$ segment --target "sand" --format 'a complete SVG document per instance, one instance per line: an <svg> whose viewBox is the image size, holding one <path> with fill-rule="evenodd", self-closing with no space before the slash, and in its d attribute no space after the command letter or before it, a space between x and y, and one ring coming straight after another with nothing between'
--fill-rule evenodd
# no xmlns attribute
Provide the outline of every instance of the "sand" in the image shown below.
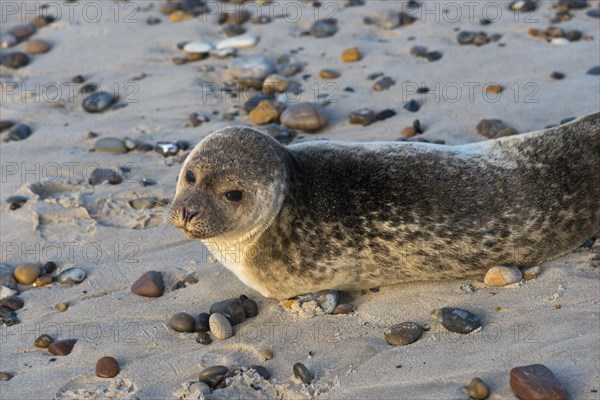
<svg viewBox="0 0 600 400"><path fill-rule="evenodd" d="M95 140L85 139L90 130L104 137L129 137L152 143L161 140L188 140L193 146L212 131L232 124L252 125L244 111L231 123L214 114L238 110L244 103L231 97L203 96L203 84L221 84L228 79L224 68L230 60L213 59L177 66L171 60L184 54L175 45L183 40L217 40L223 37L215 17L172 23L158 11L164 2L82 2L77 6L48 2L62 10L61 20L41 29L34 37L52 42L53 49L18 71L1 67L2 93L1 119L28 123L35 132L24 141L1 143L2 177L0 198L22 193L30 198L22 208L11 212L4 203L0 212L2 264L55 260L61 270L74 266L87 270L88 278L78 286L21 287L25 306L18 314L21 324L0 328L0 370L15 375L10 381L0 383L1 399L84 398L151 399L192 398L187 387L204 367L219 364L234 368L263 363L272 373L268 382L250 372L234 378L226 389L216 391L206 398L272 399L403 399L466 398L466 385L477 375L490 386L492 399L514 398L508 382L510 368L540 362L553 370L573 399L600 398L600 286L598 262L592 260L600 248L580 249L543 265L540 277L513 288L488 288L476 280L415 283L381 288L378 293L352 293L356 311L349 315L305 318L247 288L210 256L200 243L190 241L164 222L164 209L134 210L127 203L136 198L172 199L180 164L152 152L117 155L90 151ZM246 24L249 32L262 38L257 46L239 51L239 55L263 54L273 59L286 54L307 65L293 79L302 84L304 100L315 101L318 94L328 93L330 125L320 133L301 137L356 141L397 140L402 129L418 117L425 127L424 140L444 140L448 146L484 140L474 128L481 118L499 118L522 132L541 129L560 120L597 111L600 104L600 79L585 72L600 63L600 25L581 10L573 11L575 18L558 25L593 36L593 40L555 46L527 35L528 28L548 28L554 1L545 1L534 16L515 18L504 2L479 2L471 15L465 2L427 2L428 13L411 25L388 31L362 22L364 17L375 17L384 9L400 9L401 2L369 0L365 6L345 8L343 2L323 2L319 16L339 19L339 32L325 40L302 35L315 19L315 11L302 2L288 2L301 13L297 23L281 17L266 25ZM193 334L176 333L167 326L170 316L181 311L193 314L207 311L213 302L245 294L258 301L260 315L237 326L233 338L206 346L196 343ZM79 74L109 90L117 89L128 106L96 115L81 110L82 95L69 93L70 78ZM432 309L447 306L463 307L482 316L483 331L464 336L448 333L429 315ZM385 328L402 321L414 321L431 328L418 342L405 347L391 347L382 339ZM162 271L167 289L161 298L143 298L130 293L130 285L147 270ZM88 186L86 170L127 165L132 169L124 184ZM78 340L71 355L56 358L33 345L33 340L41 333ZM397 116L365 127L349 124L347 114L361 107L396 110ZM502 40L479 47L457 45L455 29L502 33ZM2 2L2 32L34 15L23 12L35 2ZM425 97L421 110L414 114L402 109L411 87L423 83L439 93ZM111 380L94 375L96 361L107 354L119 360L122 372ZM389 90L374 93L368 74L381 71L398 82ZM443 59L430 63L408 54L414 44L443 52ZM502 18L489 26L478 25L485 3L501 8ZM293 377L292 364L302 361L315 376L309 387ZM486 101L481 88L494 81L507 88L498 102ZM348 65L339 61L342 50L356 46L365 55L362 61ZM195 111L211 120L195 128L185 127L188 115ZM343 76L330 82L317 77L322 68L336 68ZM171 288L191 273L199 282L175 291ZM264 362L260 354L265 347L273 349L274 359ZM555 69L568 75L563 81L552 81L549 76ZM466 281L479 289L469 295L458 287ZM60 313L53 308L57 302L69 302L69 310ZM159 16L163 22L151 26L144 23L149 16ZM158 185L141 187L140 178L153 178ZM276 15L283 13L284 3L270 7ZM463 12L456 21L442 10ZM472 100L468 97L468 86L476 87ZM8 3L18 6L16 14L5 7ZM60 87L60 101L51 98ZM95 21L95 6L103 14ZM456 98L456 86L463 92Z"/></svg>

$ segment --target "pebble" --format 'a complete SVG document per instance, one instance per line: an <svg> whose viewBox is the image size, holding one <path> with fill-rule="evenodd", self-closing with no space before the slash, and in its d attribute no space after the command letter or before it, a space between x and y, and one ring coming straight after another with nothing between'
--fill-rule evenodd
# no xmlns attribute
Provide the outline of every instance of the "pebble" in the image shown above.
<svg viewBox="0 0 600 400"><path fill-rule="evenodd" d="M101 378L112 378L119 374L120 368L118 361L114 358L109 356L101 357L97 362L95 371L97 376Z"/></svg>
<svg viewBox="0 0 600 400"><path fill-rule="evenodd" d="M171 317L170 321L170 325L172 329L178 332L194 332L196 323L193 317L189 314L183 312L175 314Z"/></svg>
<svg viewBox="0 0 600 400"><path fill-rule="evenodd" d="M35 40L31 40L26 43L24 49L26 53L34 55L38 54L42 54L47 52L51 49L51 45L47 41L36 39Z"/></svg>
<svg viewBox="0 0 600 400"><path fill-rule="evenodd" d="M233 329L228 319L224 316L220 314L216 313L211 315L209 320L210 330L217 339L221 340L225 340L233 336Z"/></svg>
<svg viewBox="0 0 600 400"><path fill-rule="evenodd" d="M67 311L69 306L68 303L62 302L61 303L57 303L55 306L55 309L61 312L63 312Z"/></svg>
<svg viewBox="0 0 600 400"><path fill-rule="evenodd" d="M206 383L202 382L194 382L188 387L188 391L192 394L196 392L197 392L203 395L208 395L212 392L210 388Z"/></svg>
<svg viewBox="0 0 600 400"><path fill-rule="evenodd" d="M270 75L264 80L262 89L263 93L268 94L279 92L284 92L287 90L289 82L285 77L275 74Z"/></svg>
<svg viewBox="0 0 600 400"><path fill-rule="evenodd" d="M34 281L32 285L34 287L40 287L48 285L52 283L53 282L53 278L49 275L43 275L45 276L41 276Z"/></svg>
<svg viewBox="0 0 600 400"><path fill-rule="evenodd" d="M255 370L263 379L268 380L269 380L271 376L269 371L264 366L258 365L253 365L249 367Z"/></svg>
<svg viewBox="0 0 600 400"><path fill-rule="evenodd" d="M144 178L140 180L139 183L142 187L144 187L156 185L156 181L152 180L154 179L146 178Z"/></svg>
<svg viewBox="0 0 600 400"><path fill-rule="evenodd" d="M0 132L4 132L4 131L9 129L16 124L12 121L8 120L0 120Z"/></svg>
<svg viewBox="0 0 600 400"><path fill-rule="evenodd" d="M509 5L509 9L515 11L522 11L526 12L529 11L533 11L537 9L537 1L533 0L520 0L516 1L512 1Z"/></svg>
<svg viewBox="0 0 600 400"><path fill-rule="evenodd" d="M214 48L214 47L211 43L203 42L188 42L188 43L184 45L183 50L184 52L194 54L206 54L211 52Z"/></svg>
<svg viewBox="0 0 600 400"><path fill-rule="evenodd" d="M343 303L345 304L340 304L335 307L331 314L334 315L348 314L354 311L355 310L355 306L353 304L349 303Z"/></svg>
<svg viewBox="0 0 600 400"><path fill-rule="evenodd" d="M244 103L243 107L246 112L249 113L263 101L268 100L272 101L275 100L274 96L272 95L263 94L259 94L250 98Z"/></svg>
<svg viewBox="0 0 600 400"><path fill-rule="evenodd" d="M331 69L322 69L319 74L322 79L336 79L340 77L341 75L338 71Z"/></svg>
<svg viewBox="0 0 600 400"><path fill-rule="evenodd" d="M595 9L587 10L586 15L593 18L600 18L600 9L598 8Z"/></svg>
<svg viewBox="0 0 600 400"><path fill-rule="evenodd" d="M0 35L0 48L8 48L13 46L18 43L17 39L14 35L7 33Z"/></svg>
<svg viewBox="0 0 600 400"><path fill-rule="evenodd" d="M204 345L208 345L212 343L212 340L207 332L198 332L196 339L196 342Z"/></svg>
<svg viewBox="0 0 600 400"><path fill-rule="evenodd" d="M85 84L81 87L79 91L82 95L87 96L97 92L99 88L100 87L96 84L91 82Z"/></svg>
<svg viewBox="0 0 600 400"><path fill-rule="evenodd" d="M210 308L210 314L220 314L226 317L232 326L239 324L245 320L245 311L243 303L239 298L235 298L217 302L212 304Z"/></svg>
<svg viewBox="0 0 600 400"><path fill-rule="evenodd" d="M485 86L485 89L486 93L490 93L497 94L502 93L504 88L501 85L497 84L492 84Z"/></svg>
<svg viewBox="0 0 600 400"><path fill-rule="evenodd" d="M35 33L37 29L33 25L28 23L23 23L25 24L20 24L8 30L8 33L14 36L18 41L22 41L27 39Z"/></svg>
<svg viewBox="0 0 600 400"><path fill-rule="evenodd" d="M164 285L161 273L160 272L151 270L144 273L139 279L135 281L131 287L131 292L137 295L147 297L161 297L164 293Z"/></svg>
<svg viewBox="0 0 600 400"><path fill-rule="evenodd" d="M420 107L420 106L419 102L413 99L406 103L403 107L404 109L409 111L411 112L415 112L419 111Z"/></svg>
<svg viewBox="0 0 600 400"><path fill-rule="evenodd" d="M497 266L489 269L486 274L484 278L484 283L489 286L494 287L500 287L512 284L521 281L522 277L522 273L519 269L515 267L505 266Z"/></svg>
<svg viewBox="0 0 600 400"><path fill-rule="evenodd" d="M112 94L108 92L102 91L98 91L85 98L82 105L85 111L92 113L96 113L105 111L107 109L117 101L117 98Z"/></svg>
<svg viewBox="0 0 600 400"><path fill-rule="evenodd" d="M54 272L57 268L57 264L51 261L47 261L44 265L45 272L49 274Z"/></svg>
<svg viewBox="0 0 600 400"><path fill-rule="evenodd" d="M260 37L250 34L246 34L233 37L217 42L216 49L220 50L228 48L232 48L239 49L252 47L256 45L259 41ZM256 57L261 57L259 56L253 56Z"/></svg>
<svg viewBox="0 0 600 400"><path fill-rule="evenodd" d="M600 66L597 66L592 68L587 71L587 74L596 76L600 75Z"/></svg>
<svg viewBox="0 0 600 400"><path fill-rule="evenodd" d="M510 372L510 386L518 398L525 399L563 400L567 398L567 394L558 380L550 369L543 365L539 364L534 364L525 366L513 368Z"/></svg>
<svg viewBox="0 0 600 400"><path fill-rule="evenodd" d="M13 378L13 375L9 373L5 372L0 372L0 381L8 381Z"/></svg>
<svg viewBox="0 0 600 400"><path fill-rule="evenodd" d="M477 290L472 284L468 283L461 283L459 287L463 292L468 294L472 294L476 293Z"/></svg>
<svg viewBox="0 0 600 400"><path fill-rule="evenodd" d="M510 136L514 135L519 133L515 129L510 127L500 120L498 119L482 119L477 125L477 132L481 135L486 137L489 139L493 139L501 137Z"/></svg>
<svg viewBox="0 0 600 400"><path fill-rule="evenodd" d="M393 326L387 331L384 333L384 337L388 344L395 346L400 345L402 346L410 344L418 340L421 336L423 331L422 327L418 324L413 322L402 322L404 323L397 324Z"/></svg>
<svg viewBox="0 0 600 400"><path fill-rule="evenodd" d="M356 62L361 60L362 56L359 50L356 47L344 50L341 56L342 61L347 63L352 62Z"/></svg>
<svg viewBox="0 0 600 400"><path fill-rule="evenodd" d="M571 42L568 39L564 38L552 38L550 42L550 43L554 45L561 46L567 45Z"/></svg>
<svg viewBox="0 0 600 400"><path fill-rule="evenodd" d="M304 383L308 385L311 383L312 378L310 373L306 366L303 364L299 362L294 364L293 369L294 375L298 378Z"/></svg>
<svg viewBox="0 0 600 400"><path fill-rule="evenodd" d="M70 354L74 346L77 341L76 339L69 339L65 340L62 340L54 342L48 346L48 350L52 355L59 356L65 356Z"/></svg>
<svg viewBox="0 0 600 400"><path fill-rule="evenodd" d="M9 140L18 141L23 140L27 138L31 135L31 128L28 126L24 124L19 123L15 125L8 131L8 138Z"/></svg>
<svg viewBox="0 0 600 400"><path fill-rule="evenodd" d="M358 110L352 111L349 115L349 120L351 124L359 124L365 126L370 124L376 120L376 113L370 109L364 108Z"/></svg>
<svg viewBox="0 0 600 400"><path fill-rule="evenodd" d="M21 284L26 285L30 285L39 277L40 273L40 266L35 264L27 263L19 265L15 268L14 272L14 276L17 281Z"/></svg>
<svg viewBox="0 0 600 400"><path fill-rule="evenodd" d="M541 269L539 266L535 266L527 269L523 272L523 280L528 281L535 279L541 273Z"/></svg>
<svg viewBox="0 0 600 400"><path fill-rule="evenodd" d="M24 307L24 301L20 298L13 295L1 299L0 302L0 307L8 308L12 311L16 311Z"/></svg>
<svg viewBox="0 0 600 400"><path fill-rule="evenodd" d="M221 15L221 22L228 24L237 25L244 24L250 17L248 10L244 8L238 8L230 12L225 13Z"/></svg>
<svg viewBox="0 0 600 400"><path fill-rule="evenodd" d="M247 32L246 28L240 25L239 25L228 24L223 27L223 32L225 36L229 37L233 37L241 35Z"/></svg>
<svg viewBox="0 0 600 400"><path fill-rule="evenodd" d="M441 59L442 57L443 59L443 55L441 52L437 51L433 51L426 53L424 57L426 59L430 62L433 62Z"/></svg>
<svg viewBox="0 0 600 400"><path fill-rule="evenodd" d="M273 354L271 349L267 348L265 348L262 352L263 359L266 361L273 359Z"/></svg>
<svg viewBox="0 0 600 400"><path fill-rule="evenodd" d="M295 75L302 71L304 67L304 65L298 62L292 62L290 63L286 63L280 66L279 69L279 73L284 76L286 77L290 77Z"/></svg>
<svg viewBox="0 0 600 400"><path fill-rule="evenodd" d="M402 137L407 139L412 137L416 135L417 134L417 130L412 126L408 127L406 127L401 131L401 135Z"/></svg>
<svg viewBox="0 0 600 400"><path fill-rule="evenodd" d="M567 118L563 118L559 123L561 125L568 123L575 120L577 118L575 117L565 117Z"/></svg>
<svg viewBox="0 0 600 400"><path fill-rule="evenodd" d="M380 13L377 19L377 25L384 29L394 29L400 26L401 22L400 18L400 14L396 11L392 10L385 10Z"/></svg>
<svg viewBox="0 0 600 400"><path fill-rule="evenodd" d="M373 88L376 91L381 91L389 89L391 87L397 83L391 78L386 76L380 79L374 83Z"/></svg>
<svg viewBox="0 0 600 400"><path fill-rule="evenodd" d="M46 334L43 334L36 338L34 342L34 346L40 348L48 348L53 342L53 341L52 337Z"/></svg>
<svg viewBox="0 0 600 400"><path fill-rule="evenodd" d="M258 307L257 303L253 300L244 295L240 295L240 299L243 303L244 310L246 318L252 318L258 315Z"/></svg>
<svg viewBox="0 0 600 400"><path fill-rule="evenodd" d="M292 129L299 129L308 132L315 132L327 126L328 120L323 109L319 104L315 103L302 102L290 105L281 115L280 118L281 123L286 127Z"/></svg>
<svg viewBox="0 0 600 400"><path fill-rule="evenodd" d="M323 38L333 36L337 31L337 24L328 21L320 20L314 22L310 28L309 33L312 36L319 38Z"/></svg>
<svg viewBox="0 0 600 400"><path fill-rule="evenodd" d="M22 207L27 201L27 197L22 196L18 195L14 195L7 198L6 201L9 205L9 209L14 211Z"/></svg>
<svg viewBox="0 0 600 400"><path fill-rule="evenodd" d="M86 271L80 268L71 268L66 270L65 270L59 274L57 278L57 282L63 284L79 284L85 279L87 275Z"/></svg>
<svg viewBox="0 0 600 400"><path fill-rule="evenodd" d="M165 141L158 141L154 147L154 150L161 155L166 158L167 157L177 155L180 149L178 145L176 143Z"/></svg>
<svg viewBox="0 0 600 400"><path fill-rule="evenodd" d="M378 113L377 114L376 116L377 120L383 121L396 115L396 112L390 109L386 109Z"/></svg>
<svg viewBox="0 0 600 400"><path fill-rule="evenodd" d="M209 54L213 57L219 58L221 59L229 57L235 57L238 51L234 48L228 48L230 47L226 48L212 50Z"/></svg>
<svg viewBox="0 0 600 400"><path fill-rule="evenodd" d="M198 332L208 332L210 331L210 327L209 323L210 315L207 313L201 313L197 316L196 321L196 329L194 329Z"/></svg>
<svg viewBox="0 0 600 400"><path fill-rule="evenodd" d="M557 80L561 80L565 78L565 74L561 72L557 71L553 71L551 75L549 76L553 79Z"/></svg>
<svg viewBox="0 0 600 400"><path fill-rule="evenodd" d="M3 54L0 58L0 64L13 69L18 69L27 65L30 63L30 57L26 54L22 52L11 52L13 53Z"/></svg>
<svg viewBox="0 0 600 400"><path fill-rule="evenodd" d="M466 31L462 31L457 34L457 38L456 39L459 44L463 45L467 45L473 43L477 34L474 32Z"/></svg>
<svg viewBox="0 0 600 400"><path fill-rule="evenodd" d="M0 300L4 300L4 299L12 297L18 294L19 294L19 292L6 286L2 285L1 287L0 285Z"/></svg>
<svg viewBox="0 0 600 400"><path fill-rule="evenodd" d="M255 56L239 57L232 60L229 64L229 72L232 77L233 78L239 81L249 81L256 82L261 85L263 80L268 76L275 72L275 66L268 58L262 55L257 55Z"/></svg>
<svg viewBox="0 0 600 400"><path fill-rule="evenodd" d="M230 371L227 367L219 365L211 366L206 368L202 370L199 374L198 380L201 382L208 383L211 379L218 376L224 376ZM210 384L209 382L209 386L211 386Z"/></svg>
<svg viewBox="0 0 600 400"><path fill-rule="evenodd" d="M466 310L458 308L446 307L438 310L434 310L433 315L448 331L458 333L466 334L478 329L482 326L480 318L476 315Z"/></svg>
<svg viewBox="0 0 600 400"><path fill-rule="evenodd" d="M180 22L189 20L194 19L193 15L185 11L181 10L176 10L169 15L169 21L172 22Z"/></svg>
<svg viewBox="0 0 600 400"><path fill-rule="evenodd" d="M471 381L468 387L468 394L471 399L480 400L484 400L488 398L490 394L489 388L481 378L475 377Z"/></svg>

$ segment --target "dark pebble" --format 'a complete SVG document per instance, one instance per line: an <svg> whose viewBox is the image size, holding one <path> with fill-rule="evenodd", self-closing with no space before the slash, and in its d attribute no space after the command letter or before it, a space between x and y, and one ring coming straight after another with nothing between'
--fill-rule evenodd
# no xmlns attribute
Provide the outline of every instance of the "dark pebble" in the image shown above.
<svg viewBox="0 0 600 400"><path fill-rule="evenodd" d="M415 112L419 111L420 107L420 105L415 99L411 100L403 106L404 109L409 111L411 112Z"/></svg>
<svg viewBox="0 0 600 400"><path fill-rule="evenodd" d="M209 321L210 315L207 313L201 313L197 316L196 321L196 326L195 330L198 332L209 332L210 330Z"/></svg>
<svg viewBox="0 0 600 400"><path fill-rule="evenodd" d="M108 183L113 185L120 184L124 181L124 178L119 174L115 172L112 172L108 177L107 182L108 180Z"/></svg>
<svg viewBox="0 0 600 400"><path fill-rule="evenodd" d="M42 348L48 348L53 342L53 341L52 337L46 334L43 334L36 338L34 342L35 347Z"/></svg>
<svg viewBox="0 0 600 400"><path fill-rule="evenodd" d="M80 84L85 82L85 78L81 75L75 75L71 80L71 82L75 83Z"/></svg>
<svg viewBox="0 0 600 400"><path fill-rule="evenodd" d="M416 132L420 134L423 133L422 126L420 122L421 121L417 119L415 120L414 120L412 125Z"/></svg>
<svg viewBox="0 0 600 400"><path fill-rule="evenodd" d="M384 337L388 344L395 346L400 345L402 346L410 344L416 341L421 337L423 330L419 324L412 322L404 322L399 324L392 326L389 330L384 333Z"/></svg>
<svg viewBox="0 0 600 400"><path fill-rule="evenodd" d="M18 317L16 313L5 307L0 307L0 326L2 322L4 324L7 326L12 326L20 323L21 322Z"/></svg>
<svg viewBox="0 0 600 400"><path fill-rule="evenodd" d="M489 388L484 381L477 377L472 379L468 387L468 394L471 399L480 400L484 400L488 398L490 394Z"/></svg>
<svg viewBox="0 0 600 400"><path fill-rule="evenodd" d="M177 146L181 151L185 151L189 149L190 145L189 146L189 142L182 140L180 140L175 143Z"/></svg>
<svg viewBox="0 0 600 400"><path fill-rule="evenodd" d="M337 26L335 23L331 23L326 21L315 21L312 25L309 31L309 35L319 38L321 38L333 36L337 31Z"/></svg>
<svg viewBox="0 0 600 400"><path fill-rule="evenodd" d="M152 180L154 179L146 178L144 178L140 180L139 183L143 187L156 185L156 181Z"/></svg>
<svg viewBox="0 0 600 400"><path fill-rule="evenodd" d="M3 307L8 309L11 311L16 311L24 307L24 302L20 297L14 296L10 296L0 300L0 307Z"/></svg>
<svg viewBox="0 0 600 400"><path fill-rule="evenodd" d="M376 119L382 121L392 117L396 115L396 112L390 109L387 109L380 112L376 115Z"/></svg>
<svg viewBox="0 0 600 400"><path fill-rule="evenodd" d="M222 377L229 372L228 367L216 365L218 366L212 366L206 368L200 372L198 380L205 383L209 384L209 386L216 386L216 384L212 385L209 383L210 379L218 376ZM214 383L214 379L212 382Z"/></svg>
<svg viewBox="0 0 600 400"><path fill-rule="evenodd" d="M596 75L594 76L600 75L600 66L597 66L592 68L587 71L587 74L592 75Z"/></svg>
<svg viewBox="0 0 600 400"><path fill-rule="evenodd" d="M466 310L458 308L445 307L434 311L434 315L438 320L448 331L463 334L467 334L481 327L482 326L480 318L476 315Z"/></svg>
<svg viewBox="0 0 600 400"><path fill-rule="evenodd" d="M212 340L210 336L207 332L198 332L196 339L196 342L200 344L207 345L211 344L212 342Z"/></svg>
<svg viewBox="0 0 600 400"><path fill-rule="evenodd" d="M381 91L386 90L395 85L397 83L391 78L386 76L380 79L374 83L373 88L376 91Z"/></svg>
<svg viewBox="0 0 600 400"><path fill-rule="evenodd" d="M57 268L57 264L51 261L49 261L44 264L44 268L46 272L46 273L50 274L54 272Z"/></svg>
<svg viewBox="0 0 600 400"><path fill-rule="evenodd" d="M294 364L293 369L294 375L307 385L311 383L312 378L310 373L309 371L304 364L298 362L298 363Z"/></svg>
<svg viewBox="0 0 600 400"><path fill-rule="evenodd" d="M370 109L364 108L351 112L349 116L349 120L351 124L359 124L365 126L370 124L377 119L376 113Z"/></svg>
<svg viewBox="0 0 600 400"><path fill-rule="evenodd" d="M344 90L346 92L354 93L356 91L351 87L345 87Z"/></svg>
<svg viewBox="0 0 600 400"><path fill-rule="evenodd" d="M563 119L562 119L559 124L562 125L570 122L575 120L577 118L575 117L567 117Z"/></svg>
<svg viewBox="0 0 600 400"><path fill-rule="evenodd" d="M427 53L427 48L424 46L423 46L416 45L412 47L410 51L410 54L417 57L424 57Z"/></svg>
<svg viewBox="0 0 600 400"><path fill-rule="evenodd" d="M367 76L367 79L370 80L374 80L384 75L383 73L377 72L376 73L372 73Z"/></svg>
<svg viewBox="0 0 600 400"><path fill-rule="evenodd" d="M105 111L107 109L117 101L116 97L112 94L104 91L99 91L101 92L96 92L85 98L82 105L85 111L92 113L96 113Z"/></svg>
<svg viewBox="0 0 600 400"><path fill-rule="evenodd" d="M131 289L132 293L140 296L149 297L159 297L163 295L164 291L164 285L161 273L157 271L147 271L132 285Z"/></svg>
<svg viewBox="0 0 600 400"><path fill-rule="evenodd" d="M480 19L480 24L483 26L489 25L493 22L490 20L485 18L481 18L483 19Z"/></svg>
<svg viewBox="0 0 600 400"><path fill-rule="evenodd" d="M475 32L465 31L460 31L456 39L459 44L463 45L467 45L473 43L477 35Z"/></svg>
<svg viewBox="0 0 600 400"><path fill-rule="evenodd" d="M77 341L74 339L68 339L66 340L57 341L49 345L48 350L52 355L59 356L65 356L70 354L74 346Z"/></svg>
<svg viewBox="0 0 600 400"><path fill-rule="evenodd" d="M510 127L499 119L482 119L478 124L476 128L478 133L490 139L514 135L519 133L514 128Z"/></svg>
<svg viewBox="0 0 600 400"><path fill-rule="evenodd" d="M586 15L593 18L600 18L600 10L599 8L595 8L587 11Z"/></svg>
<svg viewBox="0 0 600 400"><path fill-rule="evenodd" d="M2 132L9 129L15 124L13 121L7 120L0 120L0 132Z"/></svg>
<svg viewBox="0 0 600 400"><path fill-rule="evenodd" d="M562 6L564 6L570 9L583 9L589 6L588 0L559 0L558 4Z"/></svg>
<svg viewBox="0 0 600 400"><path fill-rule="evenodd" d="M172 316L170 320L170 325L172 329L178 332L194 332L195 328L195 322L194 318L190 315L186 313L182 312L183 313L178 313Z"/></svg>
<svg viewBox="0 0 600 400"><path fill-rule="evenodd" d="M433 51L426 53L424 57L430 62L433 62L439 60L443 57L443 54L441 52L437 51Z"/></svg>
<svg viewBox="0 0 600 400"><path fill-rule="evenodd" d="M8 138L11 140L16 141L23 140L30 136L31 134L31 129L27 125L19 123L15 125L9 130L8 134Z"/></svg>
<svg viewBox="0 0 600 400"><path fill-rule="evenodd" d="M250 368L255 370L263 379L268 380L269 380L271 376L269 371L264 366L258 365L252 365Z"/></svg>
<svg viewBox="0 0 600 400"><path fill-rule="evenodd" d="M112 378L119 374L120 370L118 361L114 357L106 356L101 358L97 361L96 368L96 376L103 378Z"/></svg>
<svg viewBox="0 0 600 400"><path fill-rule="evenodd" d="M9 209L14 211L22 207L27 201L27 197L22 196L18 195L14 195L7 198L6 201L9 205Z"/></svg>
<svg viewBox="0 0 600 400"><path fill-rule="evenodd" d="M88 96L92 94L96 93L99 88L98 84L92 83L87 83L80 88L79 92L84 96Z"/></svg>
<svg viewBox="0 0 600 400"><path fill-rule="evenodd" d="M224 315L229 321L232 326L240 323L244 321L246 316L244 306L242 302L238 297L234 299L230 299L217 302L211 305L210 310L210 314L218 313Z"/></svg>
<svg viewBox="0 0 600 400"><path fill-rule="evenodd" d="M555 71L549 76L553 79L557 80L561 80L565 78L565 74L561 72L557 71Z"/></svg>
<svg viewBox="0 0 600 400"><path fill-rule="evenodd" d="M5 372L0 372L0 381L8 381L12 379L13 377L13 375L9 373Z"/></svg>
<svg viewBox="0 0 600 400"><path fill-rule="evenodd" d="M582 37L583 36L582 32L577 30L575 30L567 32L566 37L569 41L579 41Z"/></svg>
<svg viewBox="0 0 600 400"><path fill-rule="evenodd" d="M531 365L513 368L510 372L510 386L519 399L525 399L563 400L567 398L567 395L561 384L550 369L543 365L538 364Z"/></svg>
<svg viewBox="0 0 600 400"><path fill-rule="evenodd" d="M258 308L257 304L254 300L247 298L242 300L246 318L250 318L254 317L258 315Z"/></svg>
<svg viewBox="0 0 600 400"><path fill-rule="evenodd" d="M3 54L0 58L0 64L12 69L17 69L25 66L30 63L30 58L27 54L20 52L12 52L14 53Z"/></svg>
<svg viewBox="0 0 600 400"><path fill-rule="evenodd" d="M162 155L166 158L167 157L176 155L179 151L179 147L175 143L163 141L161 141L156 143L154 150L158 153Z"/></svg>
<svg viewBox="0 0 600 400"><path fill-rule="evenodd" d="M417 89L417 93L422 94L428 93L431 90L427 87L420 87Z"/></svg>

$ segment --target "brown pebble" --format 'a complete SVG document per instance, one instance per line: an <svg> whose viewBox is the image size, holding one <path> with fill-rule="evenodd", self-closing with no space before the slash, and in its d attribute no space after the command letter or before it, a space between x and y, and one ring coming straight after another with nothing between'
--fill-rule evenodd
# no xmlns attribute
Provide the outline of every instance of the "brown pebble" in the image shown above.
<svg viewBox="0 0 600 400"><path fill-rule="evenodd" d="M33 39L35 40L30 40L26 42L25 47L24 49L26 53L34 55L38 54L42 54L47 52L51 49L51 45L47 42L43 40L37 39Z"/></svg>
<svg viewBox="0 0 600 400"><path fill-rule="evenodd" d="M490 394L489 388L484 381L477 377L472 379L468 387L468 394L470 398L477 400L483 400L488 398Z"/></svg>
<svg viewBox="0 0 600 400"><path fill-rule="evenodd" d="M3 307L7 308L13 311L15 311L21 309L24 305L24 301L20 298L16 296L10 296L0 300L0 308Z"/></svg>
<svg viewBox="0 0 600 400"><path fill-rule="evenodd" d="M120 368L118 363L116 359L110 356L106 356L101 358L97 361L96 368L96 376L103 378L111 378L116 376L120 372Z"/></svg>
<svg viewBox="0 0 600 400"><path fill-rule="evenodd" d="M510 386L518 398L532 400L565 400L567 397L566 393L561 384L550 369L543 365L538 364L531 365L513 368L510 372Z"/></svg>
<svg viewBox="0 0 600 400"><path fill-rule="evenodd" d="M76 342L76 339L69 339L65 340L57 341L49 345L48 350L52 355L59 356L65 356L70 354Z"/></svg>
<svg viewBox="0 0 600 400"><path fill-rule="evenodd" d="M405 138L409 138L414 136L417 134L417 130L412 126L410 127L405 127L401 132L401 136Z"/></svg>
<svg viewBox="0 0 600 400"><path fill-rule="evenodd" d="M26 23L25 24L21 24L14 27L9 30L8 29L8 33L14 36L17 40L21 41L25 40L35 33L36 29L32 24Z"/></svg>
<svg viewBox="0 0 600 400"><path fill-rule="evenodd" d="M39 277L40 271L40 267L36 264L26 263L20 265L15 268L14 275L15 279L20 283L24 285L30 285Z"/></svg>
<svg viewBox="0 0 600 400"><path fill-rule="evenodd" d="M271 360L273 358L273 354L271 349L267 348L265 348L262 353L262 355L265 361Z"/></svg>
<svg viewBox="0 0 600 400"><path fill-rule="evenodd" d="M267 100L263 100L248 114L252 122L257 125L264 125L273 122L277 121L279 118L279 114L276 108Z"/></svg>
<svg viewBox="0 0 600 400"><path fill-rule="evenodd" d="M48 348L53 341L52 337L46 334L43 334L36 338L34 342L35 347L42 348Z"/></svg>
<svg viewBox="0 0 600 400"><path fill-rule="evenodd" d="M34 287L40 287L45 286L52 283L53 282L53 278L49 275L45 275L36 279L32 285Z"/></svg>
<svg viewBox="0 0 600 400"><path fill-rule="evenodd" d="M162 276L160 272L156 271L147 271L132 285L131 290L134 294L141 296L148 297L159 297L163 295L164 291L164 286Z"/></svg>
<svg viewBox="0 0 600 400"><path fill-rule="evenodd" d="M332 312L332 315L348 314L354 311L355 308L353 304L349 303L343 303L345 304L340 304L336 306Z"/></svg>
<svg viewBox="0 0 600 400"><path fill-rule="evenodd" d="M347 62L346 63L359 61L363 58L360 52L357 48L351 48L343 51L341 58L343 62Z"/></svg>
<svg viewBox="0 0 600 400"><path fill-rule="evenodd" d="M195 17L191 14L187 12L180 10L176 10L169 15L169 20L172 22L178 22L190 20L194 18Z"/></svg>
<svg viewBox="0 0 600 400"><path fill-rule="evenodd" d="M322 79L335 79L341 76L341 74L337 71L330 69L322 69L319 74Z"/></svg>
<svg viewBox="0 0 600 400"><path fill-rule="evenodd" d="M523 271L523 280L528 281L530 281L534 279L540 274L541 270L540 266L536 266L534 267L528 268L527 270Z"/></svg>
<svg viewBox="0 0 600 400"><path fill-rule="evenodd" d="M69 306L68 303L62 302L60 303L58 303L55 305L55 309L59 311L63 312L67 310Z"/></svg>
<svg viewBox="0 0 600 400"><path fill-rule="evenodd" d="M487 85L485 88L486 93L489 93L498 94L503 92L503 88L501 85L497 84L489 84L491 85Z"/></svg>
<svg viewBox="0 0 600 400"><path fill-rule="evenodd" d="M5 372L0 372L0 381L8 381L13 378L13 375L9 373Z"/></svg>

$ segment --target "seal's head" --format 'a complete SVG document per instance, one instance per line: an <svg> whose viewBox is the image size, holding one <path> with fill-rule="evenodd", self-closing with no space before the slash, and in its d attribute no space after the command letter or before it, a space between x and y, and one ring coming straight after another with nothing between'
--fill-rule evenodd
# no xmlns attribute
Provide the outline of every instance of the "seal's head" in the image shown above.
<svg viewBox="0 0 600 400"><path fill-rule="evenodd" d="M288 186L289 167L287 150L274 139L250 128L238 127L228 127L211 134L199 143L188 156L179 174L176 193L169 216L170 223L184 232L191 239L206 239L217 238L227 240L244 241L262 232L270 226L282 207Z"/></svg>

